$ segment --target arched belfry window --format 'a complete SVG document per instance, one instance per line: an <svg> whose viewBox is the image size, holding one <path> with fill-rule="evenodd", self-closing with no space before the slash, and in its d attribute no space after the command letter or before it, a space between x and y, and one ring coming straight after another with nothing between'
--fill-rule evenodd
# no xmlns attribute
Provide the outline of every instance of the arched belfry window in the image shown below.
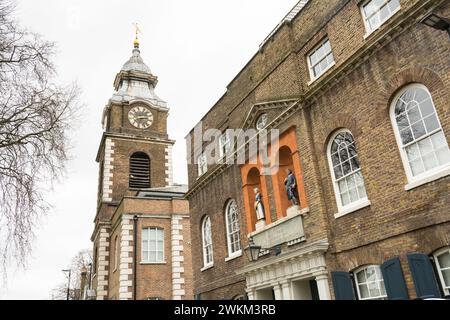
<svg viewBox="0 0 450 320"><path fill-rule="evenodd" d="M133 154L130 158L130 164L129 183L129 187L135 189L141 189L150 188L151 184L150 183L150 158L145 153L140 152Z"/></svg>

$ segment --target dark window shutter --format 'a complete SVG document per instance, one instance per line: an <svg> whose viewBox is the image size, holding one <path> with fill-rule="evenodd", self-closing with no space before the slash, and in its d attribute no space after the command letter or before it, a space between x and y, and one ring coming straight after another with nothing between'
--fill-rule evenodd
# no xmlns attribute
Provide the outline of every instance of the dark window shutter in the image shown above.
<svg viewBox="0 0 450 320"><path fill-rule="evenodd" d="M381 267L387 294L390 300L409 300L408 292L400 262L399 258L395 258L385 262Z"/></svg>
<svg viewBox="0 0 450 320"><path fill-rule="evenodd" d="M411 271L416 291L418 298L424 299L429 298L442 298L437 283L431 262L427 256L423 254L409 254L408 257L409 266Z"/></svg>
<svg viewBox="0 0 450 320"><path fill-rule="evenodd" d="M355 300L355 296L354 292L353 283L350 274L346 272L332 272L332 276L333 284L335 295L336 300Z"/></svg>

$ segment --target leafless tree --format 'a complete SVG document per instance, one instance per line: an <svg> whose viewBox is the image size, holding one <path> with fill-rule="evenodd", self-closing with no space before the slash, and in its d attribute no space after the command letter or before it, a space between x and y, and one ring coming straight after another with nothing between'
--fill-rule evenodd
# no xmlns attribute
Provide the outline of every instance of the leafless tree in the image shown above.
<svg viewBox="0 0 450 320"><path fill-rule="evenodd" d="M90 268L89 264L92 263L92 250L83 250L78 253L73 259L67 270L71 269L71 277L69 295L69 300L81 300L83 297L84 287L83 289L81 274L83 270L87 271L86 277L87 283L84 284L89 284L90 274ZM66 300L67 296L67 288L68 282L66 281L57 286L52 292L52 300Z"/></svg>
<svg viewBox="0 0 450 320"><path fill-rule="evenodd" d="M43 192L63 175L70 146L68 136L80 108L78 101L79 93L77 86L73 84L66 87L57 84L56 70L53 63L55 51L55 44L44 40L40 36L19 26L14 17L15 4L13 0L0 0L0 264L5 272L7 264L14 261L23 266L31 249L31 244L34 237L33 231L40 218L48 212L50 205L43 198Z"/></svg>

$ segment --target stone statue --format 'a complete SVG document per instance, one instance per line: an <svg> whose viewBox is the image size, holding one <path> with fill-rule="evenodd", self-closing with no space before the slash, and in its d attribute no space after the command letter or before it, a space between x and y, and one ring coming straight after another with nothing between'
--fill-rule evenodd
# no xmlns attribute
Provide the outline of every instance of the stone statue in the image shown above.
<svg viewBox="0 0 450 320"><path fill-rule="evenodd" d="M292 171L293 170L288 169L286 170L287 176L285 180L285 185L288 198L288 200L290 200L294 206L298 206L299 204L299 200L297 188L297 182L295 176Z"/></svg>
<svg viewBox="0 0 450 320"><path fill-rule="evenodd" d="M262 200L262 196L260 190L257 188L254 189L255 195L255 209L256 213L257 221L264 220L265 218L265 211L264 206Z"/></svg>

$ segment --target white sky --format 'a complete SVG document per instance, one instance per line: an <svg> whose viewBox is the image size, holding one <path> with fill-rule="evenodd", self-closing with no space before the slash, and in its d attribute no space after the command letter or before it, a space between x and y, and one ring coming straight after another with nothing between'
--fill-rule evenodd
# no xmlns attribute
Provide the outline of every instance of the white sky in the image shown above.
<svg viewBox="0 0 450 320"><path fill-rule="evenodd" d="M9 270L8 288L0 288L0 299L49 299L53 288L66 279L62 271L79 250L91 247L90 238L96 206L97 182L98 167L95 158L101 135L101 114L104 106L113 93L113 82L116 74L131 55L133 36L133 22L138 22L143 32L141 36L141 55L159 80L156 92L163 99L167 101L171 110L169 121L169 136L177 141L174 151L174 170L175 182L187 183L184 137L224 93L228 84L254 54L262 41L295 4L298 0L158 0L19 0L17 15L23 25L58 44L58 65L59 75L64 84L76 80L83 90L82 100L86 105L81 126L73 135L73 159L68 165L68 176L46 200L54 205L54 210L42 222L37 234L32 258L26 270Z"/></svg>

